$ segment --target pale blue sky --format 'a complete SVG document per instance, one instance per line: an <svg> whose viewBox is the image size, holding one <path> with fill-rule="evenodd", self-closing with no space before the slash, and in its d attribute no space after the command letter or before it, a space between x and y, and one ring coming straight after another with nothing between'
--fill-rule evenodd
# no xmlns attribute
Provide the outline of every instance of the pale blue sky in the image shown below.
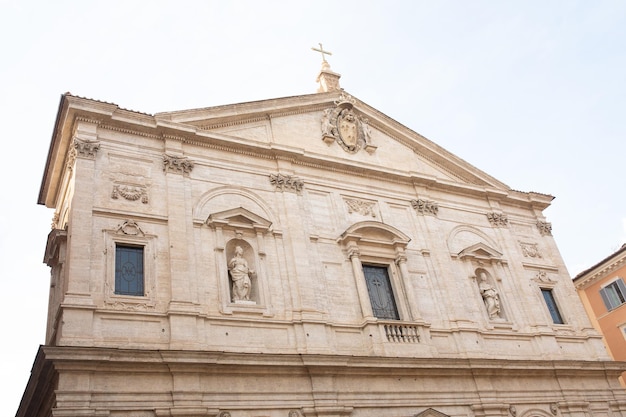
<svg viewBox="0 0 626 417"><path fill-rule="evenodd" d="M0 355L4 372L0 415L14 415L38 347L44 340L49 273L42 260L53 211L35 204L60 96L64 92L115 103L122 107L150 113L313 93L321 56L309 49L320 42L334 54L328 58L333 70L342 74L341 86L352 94L517 190L543 192L557 197L545 213L572 277L611 253L626 241L626 201L621 170L626 151L626 1L525 0L341 1L14 1L0 0L0 35L3 57L0 67L0 95L4 157L0 166L4 199L0 221L0 259L3 266L4 300L0 312L6 332Z"/></svg>

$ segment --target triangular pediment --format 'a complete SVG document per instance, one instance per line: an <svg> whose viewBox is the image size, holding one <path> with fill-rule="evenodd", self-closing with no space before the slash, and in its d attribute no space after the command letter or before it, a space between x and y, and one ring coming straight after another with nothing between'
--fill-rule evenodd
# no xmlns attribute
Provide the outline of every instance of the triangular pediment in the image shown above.
<svg viewBox="0 0 626 417"><path fill-rule="evenodd" d="M240 207L212 214L210 214L207 219L206 223L212 227L251 229L266 231L270 229L272 223L268 220L261 217L244 208Z"/></svg>
<svg viewBox="0 0 626 417"><path fill-rule="evenodd" d="M267 151L271 149L294 154L302 162L341 166L348 170L355 166L362 172L371 171L373 175L382 171L388 175L420 178L427 182L436 182L495 188L506 192L511 188L442 148L433 142L345 92L345 91L307 95L156 114L155 119L167 122L169 126L178 124L194 130L208 141L229 142L235 146L260 148Z"/></svg>
<svg viewBox="0 0 626 417"><path fill-rule="evenodd" d="M457 254L460 259L467 258L479 260L500 260L503 254L482 242L479 242L462 250L462 251Z"/></svg>
<svg viewBox="0 0 626 417"><path fill-rule="evenodd" d="M429 408L413 416L416 417L451 417L448 415L443 413L436 410L432 408Z"/></svg>

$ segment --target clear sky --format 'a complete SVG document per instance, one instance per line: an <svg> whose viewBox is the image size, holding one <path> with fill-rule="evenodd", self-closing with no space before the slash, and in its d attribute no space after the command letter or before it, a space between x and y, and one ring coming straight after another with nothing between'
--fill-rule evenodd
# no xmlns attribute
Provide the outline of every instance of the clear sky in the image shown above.
<svg viewBox="0 0 626 417"><path fill-rule="evenodd" d="M44 343L49 273L42 261L53 210L36 205L39 188L60 97L63 92L115 103L125 108L152 113L313 93L322 57L310 49L320 42L334 54L328 59L333 70L342 74L341 86L350 93L517 190L539 192L557 196L545 213L571 276L603 259L626 242L626 197L623 173L626 143L626 1L546 0L266 1L131 1L20 1L0 0L0 94L3 156L0 168L3 196L0 220L0 254L3 297L0 314L4 330L0 352L2 370L0 416L15 414L39 344Z"/></svg>

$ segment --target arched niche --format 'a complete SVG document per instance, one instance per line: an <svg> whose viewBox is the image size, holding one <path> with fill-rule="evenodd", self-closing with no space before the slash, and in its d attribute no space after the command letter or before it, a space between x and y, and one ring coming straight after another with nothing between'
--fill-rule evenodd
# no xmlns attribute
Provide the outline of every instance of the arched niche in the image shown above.
<svg viewBox="0 0 626 417"><path fill-rule="evenodd" d="M219 300L222 312L226 314L231 314L242 311L271 315L267 271L265 260L268 241L276 238L276 234L272 232L272 222L258 214L241 207L236 207L222 211L209 214L205 222L214 235L213 239L218 281ZM250 284L250 291L245 300L234 296L233 268L231 264L237 255L236 250L237 246L243 250L241 256L247 265Z"/></svg>
<svg viewBox="0 0 626 417"><path fill-rule="evenodd" d="M226 243L225 250L228 271L230 295L230 299L232 303L239 304L256 305L259 301L259 295L258 282L256 270L256 257L254 253L254 249L245 239L234 238Z"/></svg>

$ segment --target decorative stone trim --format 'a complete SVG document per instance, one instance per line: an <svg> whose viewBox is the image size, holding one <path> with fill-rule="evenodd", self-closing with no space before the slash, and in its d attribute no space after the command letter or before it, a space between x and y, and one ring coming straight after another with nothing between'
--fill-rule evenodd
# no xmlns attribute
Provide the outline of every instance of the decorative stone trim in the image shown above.
<svg viewBox="0 0 626 417"><path fill-rule="evenodd" d="M193 160L192 162L186 157L180 157L164 154L163 157L164 171L169 172L173 172L177 173L186 174L190 173L194 166Z"/></svg>
<svg viewBox="0 0 626 417"><path fill-rule="evenodd" d="M531 243L519 242L521 247L522 251L524 257L538 258L542 258L542 256L536 243Z"/></svg>
<svg viewBox="0 0 626 417"><path fill-rule="evenodd" d="M537 221L536 225L541 235L544 236L548 235L551 236L552 234L552 224L548 222L542 221Z"/></svg>
<svg viewBox="0 0 626 417"><path fill-rule="evenodd" d="M497 227L507 227L509 222L508 217L507 215L503 213L491 212L492 213L487 213L486 215L491 225Z"/></svg>
<svg viewBox="0 0 626 417"><path fill-rule="evenodd" d="M437 216L439 208L436 202L423 199L414 199L416 200L411 200L411 204L418 214L428 214L432 215Z"/></svg>
<svg viewBox="0 0 626 417"><path fill-rule="evenodd" d="M125 199L131 201L136 201L140 199L143 204L147 204L149 202L148 199L147 188L143 186L135 186L123 185L115 184L113 188L111 196L112 199L118 199L120 195Z"/></svg>
<svg viewBox="0 0 626 417"><path fill-rule="evenodd" d="M279 174L270 174L269 177L270 184L274 186L276 190L281 192L288 191L299 193L302 191L304 185L303 181L294 176L288 175Z"/></svg>
<svg viewBox="0 0 626 417"><path fill-rule="evenodd" d="M353 199L345 199L344 201L348 207L348 211L350 214L355 213L365 216L370 216L376 218L375 206L375 202Z"/></svg>
<svg viewBox="0 0 626 417"><path fill-rule="evenodd" d="M99 141L91 141L85 140L75 137L73 140L73 147L76 152L76 156L78 156L91 159L95 159L96 154L99 149L100 145Z"/></svg>

